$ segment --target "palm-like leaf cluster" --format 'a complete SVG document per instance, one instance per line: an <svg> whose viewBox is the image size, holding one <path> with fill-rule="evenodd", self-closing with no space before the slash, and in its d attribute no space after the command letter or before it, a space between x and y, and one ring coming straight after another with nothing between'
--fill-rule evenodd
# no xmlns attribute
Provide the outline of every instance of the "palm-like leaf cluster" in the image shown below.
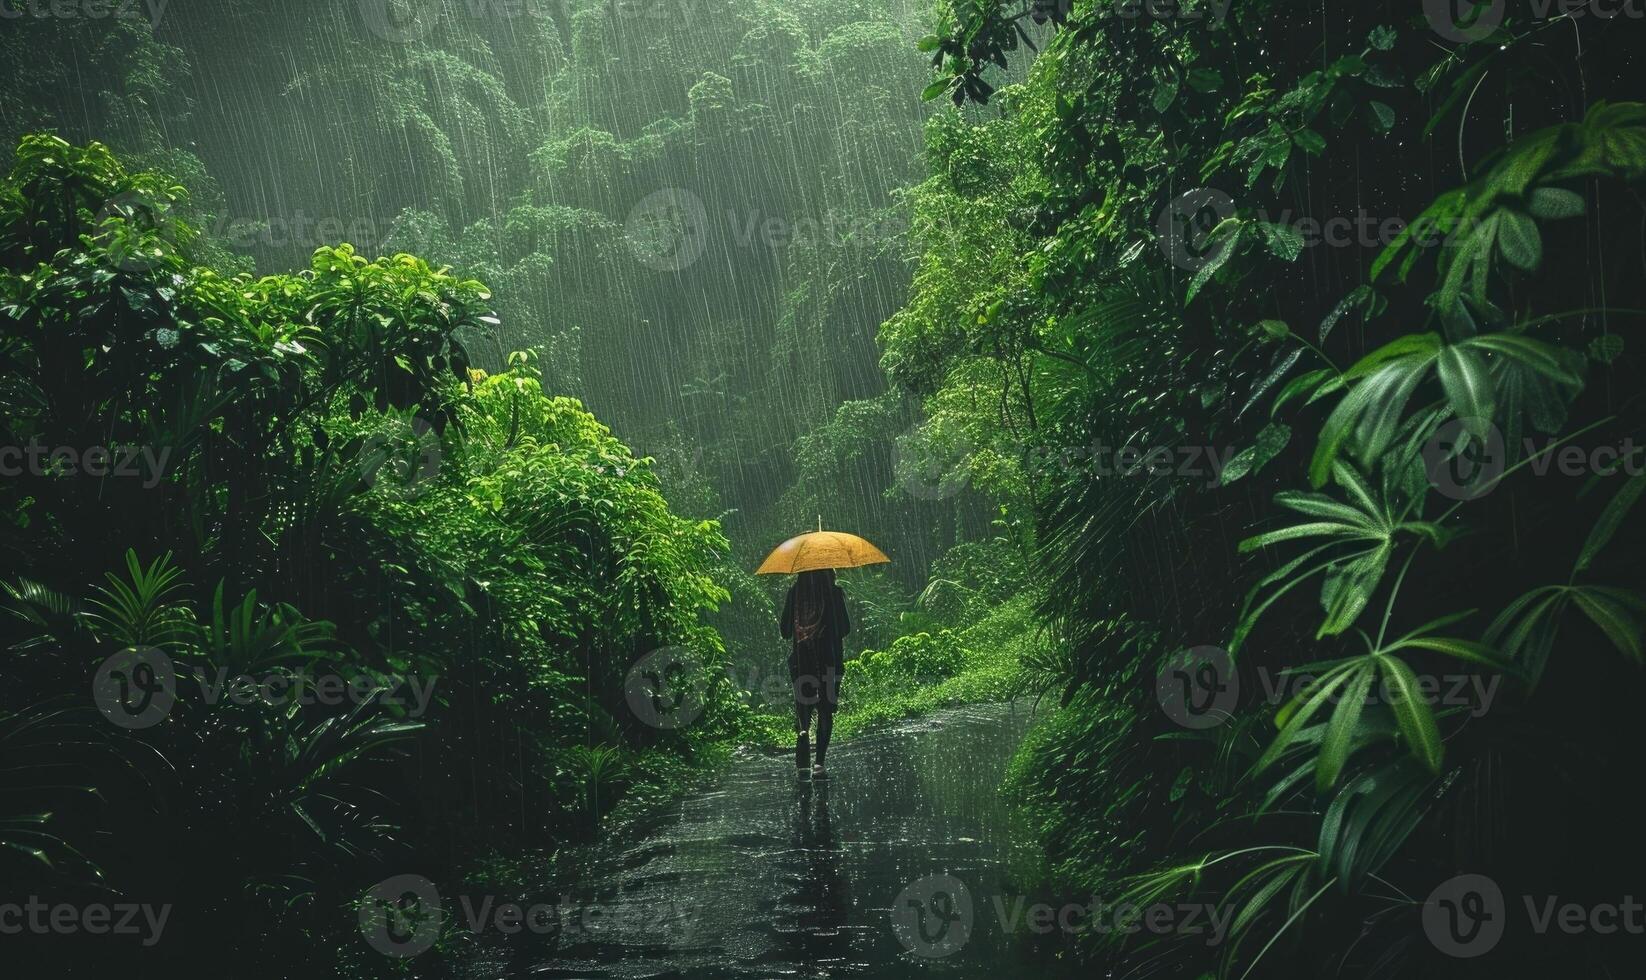
<svg viewBox="0 0 1646 980"><path fill-rule="evenodd" d="M1141 973L1206 970L1221 976L1427 975L1443 955L1423 937L1418 912L1430 890L1459 870L1486 871L1521 889L1627 880L1597 869L1565 876L1519 847L1560 820L1574 838L1609 840L1638 868L1617 801L1584 780L1606 781L1600 765L1559 772L1553 744L1622 765L1624 691L1636 684L1646 630L1646 585L1627 551L1641 539L1639 474L1589 451L1640 439L1639 384L1618 325L1639 323L1638 242L1610 195L1633 196L1646 176L1646 109L1624 85L1590 92L1577 110L1540 108L1524 123L1533 49L1572 24L1515 11L1491 37L1434 54L1422 30L1360 10L1317 10L1284 0L1230 4L1226 24L1125 15L1102 4L1073 8L1000 119L977 120L975 145L1007 145L1032 133L1042 159L996 189L987 206L1033 218L1001 223L1023 237L1020 291L999 304L1014 330L1033 337L1037 439L1053 447L1233 444L1213 490L1162 474L1060 469L1034 487L1048 614L1067 622L1063 713L1025 746L1013 790L1036 817L1063 887L1143 903L1196 899L1232 910L1230 941L1210 951L1179 935L1104 936L1097 942ZM1028 9L1005 3L953 3L934 50L939 91L982 103L996 92L976 85ZM1153 687L1186 648L1212 644L1229 652L1240 706L1218 727L1186 731L1156 709ZM1200 236L1166 231L1163 247L1199 237L1175 280L1151 285L1149 239L1199 187L1227 203ZM1292 216L1367 213L1415 214L1388 239L1309 242ZM1577 957L1600 971L1623 962L1600 944L1537 942L1523 930L1501 956L1546 965ZM1455 123L1458 166L1440 180L1408 181L1412 144ZM1518 120L1510 138L1492 141L1462 125L1478 96ZM1578 61L1624 57L1616 39L1584 27ZM1561 810L1562 795L1610 802L1582 815ZM1119 711L1136 734L1118 738L1096 720ZM1500 104L1480 86L1502 76L1514 80ZM1603 262L1584 248L1629 239ZM1556 475L1575 453L1581 482Z"/></svg>

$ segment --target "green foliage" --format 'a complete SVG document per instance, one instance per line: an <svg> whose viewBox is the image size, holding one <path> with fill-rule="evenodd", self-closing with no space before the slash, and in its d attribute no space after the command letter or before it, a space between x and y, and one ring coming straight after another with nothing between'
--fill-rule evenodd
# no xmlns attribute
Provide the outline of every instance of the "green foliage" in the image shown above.
<svg viewBox="0 0 1646 980"><path fill-rule="evenodd" d="M861 679L865 684L879 684L889 681L916 682L946 679L959 671L965 660L965 656L952 632L945 630L935 636L924 632L901 636L886 650L881 652L867 651L849 664L847 680Z"/></svg>
<svg viewBox="0 0 1646 980"><path fill-rule="evenodd" d="M902 634L883 651L867 651L847 663L841 690L841 711L835 727L839 737L848 738L857 731L950 706L1003 701L1023 696L1027 690L1025 664L1042 655L1050 643L1035 612L1033 596L1022 594L1002 602L971 619L958 619L956 627Z"/></svg>
<svg viewBox="0 0 1646 980"><path fill-rule="evenodd" d="M1020 801L1020 807L1050 857L1058 880L1072 889L1099 889L1128 870L1127 856L1149 838L1157 799L1146 767L1133 760L1131 731L1138 723L1141 709L1085 689L1067 704L1061 706L1030 732L1014 759L1002 791L1008 798Z"/></svg>
<svg viewBox="0 0 1646 980"><path fill-rule="evenodd" d="M140 447L133 479L88 472L49 450L0 488L7 689L0 696L0 849L8 873L53 895L88 888L209 896L180 948L205 962L252 918L267 942L244 961L307 973L325 962L360 884L415 863L444 878L469 858L562 843L647 806L729 742L784 729L738 702L742 681L782 662L771 627L780 586L746 574L761 549L825 515L889 547L897 564L846 581L856 619L840 734L948 704L1034 692L1057 704L1018 754L1008 786L1046 846L1052 889L1144 903L1192 898L1233 908L1230 942L1213 950L1175 936L1085 935L1073 950L1113 970L1197 976L1423 976L1474 968L1429 956L1414 906L1458 868L1492 873L1511 895L1621 893L1646 867L1622 794L1646 635L1639 472L1586 453L1580 488L1549 467L1566 454L1643 438L1638 356L1621 335L1641 321L1637 197L1646 167L1638 18L1540 17L1517 3L1481 38L1452 44L1411 11L1284 0L1135 4L945 0L923 41L911 6L813 0L658 10L641 31L580 0L548 17L442 17L392 41L364 5L327 5L313 18L244 2L170 24L41 17L7 20L0 125L20 149L0 192L0 447ZM189 680L176 716L146 733L115 732L83 702L98 660L131 644L158 646L186 668L440 679L431 714L416 728L377 694L348 710L207 703ZM366 219L368 242L259 241L256 262L301 272L256 276L217 223L230 202L274 198ZM1226 723L1184 730L1157 705L1158 672L1186 646L1227 647L1244 695ZM660 647L676 648L709 699L687 731L647 729L625 704L627 669ZM1628 975L1614 950L1577 940L1498 953L1526 971ZM262 152L200 160L222 131L251 134ZM1454 487L1445 478L1501 443L1501 468ZM635 455L569 395L583 394L652 457ZM1350 220L1352 239L1307 233L1309 218ZM1428 682L1456 676L1472 694L1437 703ZM191 102L184 69L220 97ZM931 60L921 113L916 49Z"/></svg>
<svg viewBox="0 0 1646 980"><path fill-rule="evenodd" d="M1214 951L1169 935L1081 937L1107 968L1223 976L1428 976L1435 968L1408 908L1462 866L1526 890L1620 887L1625 879L1579 857L1631 836L1604 773L1628 739L1622 691L1634 686L1646 632L1641 574L1611 550L1618 534L1639 542L1638 475L1589 451L1641 439L1637 370L1613 335L1642 317L1634 220L1617 206L1645 177L1640 94L1619 81L1557 106L1528 94L1577 77L1542 60L1555 33L1583 79L1617 72L1640 28L1532 17L1518 4L1487 38L1438 48L1422 17L1390 24L1374 11L1272 0L1193 6L1209 16L1155 16L1153 5L954 3L925 42L936 76L925 93L1000 111L938 115L927 128L933 175L911 195L922 256L911 302L882 328L883 364L895 381L1018 465L1034 521L1034 570L1058 647L1026 664L1035 685L1059 692L1064 706L1024 743L1009 787L1041 832L1056 889L1147 903L1196 897L1234 910L1230 941ZM1181 729L1156 707L1153 667L1174 650L1212 643L1232 650L1243 697L1232 719L1209 731ZM1214 448L1220 465L1196 475L1092 464L1097 451ZM1597 973L1621 967L1600 944L1519 944L1510 958L1545 969L1578 958ZM1606 763L1559 775L1536 742L1554 730ZM1562 857L1521 853L1525 839L1559 826ZM1568 449L1585 459L1581 491L1550 467ZM1435 682L1453 677L1496 696L1438 699ZM1042 49L1019 84L1004 72L1030 45ZM1450 477L1495 452L1499 462L1471 480ZM1574 792L1595 803L1580 816L1554 801ZM1334 239L1326 220L1347 218L1356 233ZM1592 242L1605 242L1614 262L1586 258ZM1413 178L1413 152L1429 152L1430 168ZM1479 119L1513 120L1488 134Z"/></svg>
<svg viewBox="0 0 1646 980"><path fill-rule="evenodd" d="M897 555L903 589L918 589L926 563L959 537L984 533L990 515L973 494L935 501L893 492L901 507L886 509L896 438L914 423L914 405L887 389L875 365L874 326L899 307L910 271L901 188L919 178L921 59L911 51L930 15L924 2L865 3L860 0L717 0L628 12L602 0L423 6L399 1L323 6L300 18L268 3L238 2L214 17L9 19L3 49L10 84L0 89L0 137L9 145L26 132L49 129L72 141L102 140L132 159L172 172L192 193L172 210L202 232L193 247L211 268L282 270L305 262L321 237L347 240L362 257L410 253L483 279L494 292L488 336L462 336L474 365L498 372L510 350L537 349L546 390L584 398L638 453L683 464L659 473L681 512L704 518L735 511L737 563L756 565L760 551L826 515L831 526L853 527ZM811 437L846 403L882 402L896 418L816 480ZM223 152L228 132L245 133L256 153ZM763 635L739 631L733 645L755 647Z"/></svg>
<svg viewBox="0 0 1646 980"><path fill-rule="evenodd" d="M532 352L516 354L495 374L471 366L467 349L497 323L486 287L405 253L368 262L347 245L321 246L300 274L225 275L195 261L196 231L174 211L184 193L163 174L129 173L105 147L28 136L0 190L1 446L51 448L4 482L5 563L7 687L0 699L0 766L17 771L41 738L77 746L19 781L0 814L0 844L42 895L94 886L158 902L186 894L198 912L172 924L189 938L168 944L180 972L208 959L243 917L264 917L263 952L300 945L316 970L351 927L353 901L391 865L447 879L468 855L430 842L468 839L544 847L592 833L628 792L665 785L749 724L726 679L722 639L702 618L729 598L713 576L730 548L716 523L673 514L649 459L637 458L575 400L544 393ZM161 725L123 733L93 711L83 695L104 658L127 647L154 647L176 666L177 703ZM688 731L649 729L627 706L627 672L644 653L677 647L707 682L703 717ZM288 691L318 676L358 686L359 697L342 701L225 697L221 679L243 677ZM135 473L88 464L90 447L134 447ZM121 570L108 569L112 541L128 544ZM210 853L211 861L175 861L181 853ZM415 779L396 755L419 759Z"/></svg>

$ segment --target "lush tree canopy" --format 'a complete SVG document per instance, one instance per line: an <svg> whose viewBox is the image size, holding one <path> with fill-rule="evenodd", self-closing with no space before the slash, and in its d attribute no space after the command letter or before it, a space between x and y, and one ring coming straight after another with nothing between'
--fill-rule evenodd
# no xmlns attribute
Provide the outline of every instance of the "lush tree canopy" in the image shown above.
<svg viewBox="0 0 1646 980"><path fill-rule="evenodd" d="M1625 690L1638 681L1643 619L1638 550L1641 421L1631 329L1641 320L1638 188L1646 163L1646 109L1637 100L1638 24L1510 6L1465 29L1379 4L1333 8L1271 0L1225 4L1004 4L956 0L925 42L936 73L925 96L1000 108L998 116L942 115L928 124L929 175L912 202L924 251L910 302L881 331L888 375L924 400L934 424L966 432L978 460L1011 460L1035 514L1045 609L1071 641L1041 676L1065 706L1023 749L1014 785L1039 823L1056 879L1070 892L1218 903L1238 910L1229 943L1210 951L1196 937L1087 935L1103 957L1187 974L1415 976L1463 968L1424 941L1417 914L1428 893L1458 871L1486 872L1513 894L1618 889L1639 866L1616 779L1630 736ZM1603 944L1520 935L1503 955L1539 970L1615 971L1630 955ZM1171 709L1174 683L1212 704L1210 719ZM1042 48L1021 84L999 76L1033 47ZM1564 450L1577 466L1549 469Z"/></svg>
<svg viewBox="0 0 1646 980"><path fill-rule="evenodd" d="M442 882L552 857L743 745L793 746L778 590L747 572L769 546L820 521L865 533L896 557L890 570L854 573L840 737L950 704L1028 697L1042 710L1002 786L1045 858L1021 874L1025 894L1222 909L1226 937L1098 930L1034 941L1038 952L1122 976L1363 978L1639 973L1639 935L1512 929L1488 956L1462 958L1433 939L1434 900L1462 875L1486 875L1510 899L1618 900L1646 870L1629 806L1635 692L1646 660L1646 584L1640 563L1646 436L1640 385L1646 113L1639 14L1580 3L1326 4L1287 0L763 0L685 4L364 2L298 15L271 4L232 0L187 18L6 18L0 136L19 148L0 188L0 434L5 676L0 695L0 854L7 874L49 894L193 895L158 968L183 973L233 950L311 974L377 975L396 966L343 944L361 888L415 862ZM177 673L178 702L152 727L112 728L83 692L145 683L155 662ZM327 703L218 697L214 677L357 678L356 695ZM662 723L634 698L636 675L691 688L690 724ZM473 952L443 933L442 967Z"/></svg>

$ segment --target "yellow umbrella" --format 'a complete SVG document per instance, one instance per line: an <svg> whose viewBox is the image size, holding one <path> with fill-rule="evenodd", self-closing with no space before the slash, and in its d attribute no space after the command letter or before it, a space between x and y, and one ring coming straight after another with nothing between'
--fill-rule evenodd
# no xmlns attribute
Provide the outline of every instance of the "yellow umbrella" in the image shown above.
<svg viewBox="0 0 1646 980"><path fill-rule="evenodd" d="M788 539L772 551L754 574L789 574L824 568L847 568L890 562L889 558L874 545L861 537L849 533L823 530L819 519L819 529Z"/></svg>

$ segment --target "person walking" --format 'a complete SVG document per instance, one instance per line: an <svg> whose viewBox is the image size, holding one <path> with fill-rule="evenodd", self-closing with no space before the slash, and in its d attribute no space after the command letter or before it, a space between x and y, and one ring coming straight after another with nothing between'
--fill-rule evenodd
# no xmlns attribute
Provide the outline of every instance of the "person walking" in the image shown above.
<svg viewBox="0 0 1646 980"><path fill-rule="evenodd" d="M789 590L780 622L780 636L792 640L789 667L795 697L796 717L796 770L804 776L809 765L811 719L816 716L816 758L809 771L813 779L826 778L826 759L843 670L843 639L852 630L842 590L835 582L834 569L824 568L801 572Z"/></svg>

